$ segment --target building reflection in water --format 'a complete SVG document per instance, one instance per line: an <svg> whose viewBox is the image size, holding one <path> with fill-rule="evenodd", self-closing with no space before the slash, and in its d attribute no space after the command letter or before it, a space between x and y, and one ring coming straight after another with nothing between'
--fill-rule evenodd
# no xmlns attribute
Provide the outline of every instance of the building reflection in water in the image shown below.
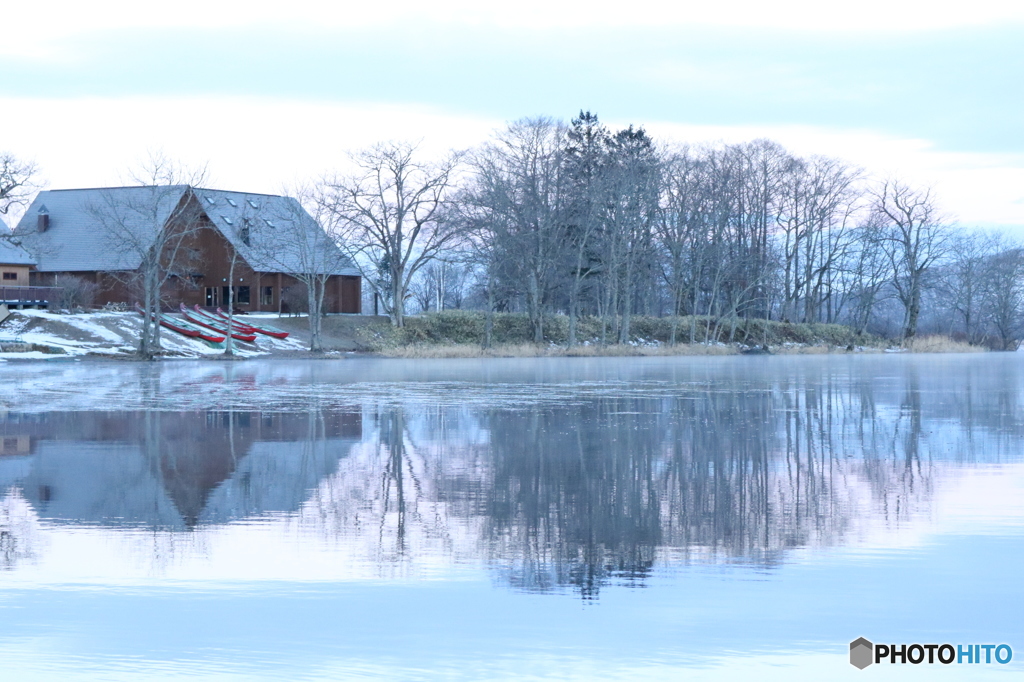
<svg viewBox="0 0 1024 682"><path fill-rule="evenodd" d="M898 526L929 506L937 479L977 462L998 462L1017 458L1022 432L1016 380L957 388L956 397L922 389L922 378L911 370L899 382L879 388L870 378L815 376L733 386L691 385L670 396L592 396L571 402L510 406L448 406L367 401L359 407L291 413L221 411L112 413L92 412L0 415L0 485L8 490L0 515L0 565L11 566L31 555L31 531L9 509L19 499L43 522L150 528L177 531L277 513L291 515L322 538L358 538L381 567L400 565L426 553L486 563L500 580L516 589L539 592L569 590L592 599L608 584L643 586L658 567L698 562L739 562L769 570L793 548L840 545L879 525Z"/></svg>
<svg viewBox="0 0 1024 682"><path fill-rule="evenodd" d="M177 413L155 412L125 413L85 412L32 415L7 415L2 429L31 444L24 456L8 456L0 469L0 485L17 487L41 520L59 523L136 526L180 531L202 524L227 522L273 512L295 512L319 481L333 473L337 463L362 436L361 411L300 414L279 414L219 411Z"/></svg>

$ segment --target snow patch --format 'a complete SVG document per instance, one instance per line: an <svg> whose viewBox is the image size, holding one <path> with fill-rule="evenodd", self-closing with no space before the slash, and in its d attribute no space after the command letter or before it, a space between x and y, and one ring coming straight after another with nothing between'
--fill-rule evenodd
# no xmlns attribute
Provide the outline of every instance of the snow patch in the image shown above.
<svg viewBox="0 0 1024 682"><path fill-rule="evenodd" d="M108 311L72 314L63 314L40 310L16 310L0 329L0 337L16 337L27 343L59 349L64 353L4 353L2 357L14 359L54 359L85 355L90 353L117 354L131 353L137 348L141 334L142 318L137 313ZM162 348L170 354L187 357L210 357L224 353L223 345L212 345L202 340L182 335L163 327L160 335ZM275 351L293 351L305 349L305 345L295 338L279 339L259 334L255 344L235 341L233 345L234 354L241 357L255 357Z"/></svg>

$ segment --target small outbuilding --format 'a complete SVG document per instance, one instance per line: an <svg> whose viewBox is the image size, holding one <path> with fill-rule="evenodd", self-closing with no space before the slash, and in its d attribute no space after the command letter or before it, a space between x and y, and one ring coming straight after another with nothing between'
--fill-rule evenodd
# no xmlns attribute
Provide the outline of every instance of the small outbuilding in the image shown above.
<svg viewBox="0 0 1024 682"><path fill-rule="evenodd" d="M0 219L0 286L29 286L30 278L30 272L35 268L36 262L35 258L22 247L20 239L12 235L6 224Z"/></svg>
<svg viewBox="0 0 1024 682"><path fill-rule="evenodd" d="M36 266L36 259L22 246L21 239L11 234L5 224L0 220L0 305L16 307L35 306L47 306L54 290L30 286L31 276Z"/></svg>

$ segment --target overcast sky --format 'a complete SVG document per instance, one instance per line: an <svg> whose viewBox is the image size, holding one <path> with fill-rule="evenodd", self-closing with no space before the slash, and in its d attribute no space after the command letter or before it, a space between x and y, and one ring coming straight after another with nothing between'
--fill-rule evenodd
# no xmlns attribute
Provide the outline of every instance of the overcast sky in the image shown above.
<svg viewBox="0 0 1024 682"><path fill-rule="evenodd" d="M345 165L345 151L386 139L421 139L428 154L477 144L506 121L537 114L569 119L582 108L594 111L610 125L640 124L664 141L692 142L772 137L798 153L841 156L879 175L897 174L917 184L934 186L945 209L965 225L1024 226L1024 3L869 0L842 4L798 1L709 3L517 1L497 10L473 1L389 2L386 8L299 0L237 3L183 0L167 6L134 2L4 3L0 58L0 149L38 161L51 188L116 184L128 167L154 149L190 163L208 162L218 188L270 192Z"/></svg>

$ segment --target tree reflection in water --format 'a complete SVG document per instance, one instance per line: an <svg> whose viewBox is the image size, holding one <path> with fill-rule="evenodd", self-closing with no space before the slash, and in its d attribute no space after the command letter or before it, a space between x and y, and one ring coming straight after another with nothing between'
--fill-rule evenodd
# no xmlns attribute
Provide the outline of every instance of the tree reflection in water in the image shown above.
<svg viewBox="0 0 1024 682"><path fill-rule="evenodd" d="M1021 424L996 414L1017 390L1011 381L1002 390L961 393L959 407L933 391L929 400L913 371L899 389L880 391L870 381L786 380L746 390L689 390L671 398L590 398L569 404L508 408L376 407L377 440L328 485L329 507L322 516L335 519L335 532L354 523L356 511L377 520L374 556L382 562L398 562L410 552L443 551L456 554L472 545L513 588L539 592L572 589L589 600L609 583L642 586L658 565L729 561L770 569L792 548L841 544L865 535L878 525L895 529L929 504L938 475L955 475L955 461L1012 457L1020 442ZM357 495L346 497L359 477L380 482L378 487L359 483Z"/></svg>
<svg viewBox="0 0 1024 682"><path fill-rule="evenodd" d="M80 524L188 535L197 528L275 515L391 575L443 555L447 561L486 563L500 580L517 589L540 592L571 590L591 600L609 583L643 587L655 570L688 563L736 562L767 570L781 562L792 548L843 545L884 527L897 527L931 504L937 480L962 465L1016 458L1021 441L1020 394L1015 372L956 383L920 374L913 364L898 376L852 375L835 369L672 384L655 392L589 393L561 401L458 405L366 398L349 408L309 406L305 411L82 412L0 415L0 489L0 567L10 568L37 555L39 524Z"/></svg>

